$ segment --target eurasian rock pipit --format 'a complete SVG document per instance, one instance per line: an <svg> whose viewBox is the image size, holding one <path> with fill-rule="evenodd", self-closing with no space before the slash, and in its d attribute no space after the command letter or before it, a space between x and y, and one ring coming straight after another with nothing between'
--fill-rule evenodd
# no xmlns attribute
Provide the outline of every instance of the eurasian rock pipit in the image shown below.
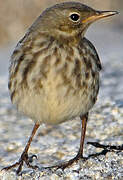
<svg viewBox="0 0 123 180"><path fill-rule="evenodd" d="M117 11L98 11L91 8L78 2L67 2L58 4L45 10L37 19L29 29L23 38L18 43L11 57L9 72L9 87L12 103L16 105L18 110L33 119L35 123L32 133L26 146L18 162L5 168L7 170L16 166L18 166L17 173L21 171L24 162L30 167L35 169L38 166L32 166L29 161L28 150L34 135L41 123L52 124L57 124L71 119L80 116L82 123L82 128L80 146L78 153L75 158L59 166L60 167L64 168L70 165L75 161L83 157L83 147L88 116L88 112L92 108L96 101L99 88L99 73L101 69L101 64L95 48L89 40L85 38L85 33L90 24L99 19L117 14Z"/></svg>

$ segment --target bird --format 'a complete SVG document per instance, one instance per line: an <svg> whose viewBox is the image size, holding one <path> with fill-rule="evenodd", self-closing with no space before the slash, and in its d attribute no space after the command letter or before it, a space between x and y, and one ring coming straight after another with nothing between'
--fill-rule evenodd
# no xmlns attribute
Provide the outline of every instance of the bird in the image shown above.
<svg viewBox="0 0 123 180"><path fill-rule="evenodd" d="M10 60L9 75L9 79L8 86L12 103L16 106L18 111L31 118L34 122L34 126L31 134L23 152L22 153L19 160L12 165L3 168L5 171L18 166L16 171L18 175L21 171L24 163L30 168L35 169L39 167L31 165L30 160L37 155L28 156L28 151L33 138L36 132L42 123L55 125L72 119L76 117L80 117L82 123L80 145L77 155L68 161L58 165L58 168L64 168L68 167L81 158L83 158L83 154L84 142L89 111L91 110L97 99L97 96L99 91L100 79L99 75L102 68L99 56L95 47L85 36L86 31L91 24L96 21L103 18L118 14L118 11L99 11L79 2L64 2L53 5L42 12L42 13L29 28L23 38L19 41L14 50Z"/></svg>

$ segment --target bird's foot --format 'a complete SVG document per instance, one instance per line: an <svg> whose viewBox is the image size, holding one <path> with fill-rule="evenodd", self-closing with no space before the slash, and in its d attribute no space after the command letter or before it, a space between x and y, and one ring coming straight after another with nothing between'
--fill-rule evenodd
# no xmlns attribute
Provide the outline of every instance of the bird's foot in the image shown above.
<svg viewBox="0 0 123 180"><path fill-rule="evenodd" d="M27 153L23 152L18 162L14 163L14 164L3 168L2 170L8 170L17 166L19 166L16 172L18 174L21 172L24 161L26 163L27 167L34 169L37 169L38 167L39 166L34 166L29 163L32 163L33 162L33 158L36 158L37 160L37 156L35 155L33 155L29 157Z"/></svg>
<svg viewBox="0 0 123 180"><path fill-rule="evenodd" d="M76 162L80 159L86 160L85 159L87 158L84 158L78 151L78 154L73 158L68 161L64 162L60 164L55 165L53 166L47 167L45 168L52 169L53 168L65 170L64 169L70 166L75 162Z"/></svg>

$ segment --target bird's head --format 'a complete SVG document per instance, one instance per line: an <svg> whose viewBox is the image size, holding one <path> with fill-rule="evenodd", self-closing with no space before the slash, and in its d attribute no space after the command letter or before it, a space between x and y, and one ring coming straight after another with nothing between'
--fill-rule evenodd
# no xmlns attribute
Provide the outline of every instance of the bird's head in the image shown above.
<svg viewBox="0 0 123 180"><path fill-rule="evenodd" d="M63 2L65 3L57 4L47 9L42 13L34 24L35 24L34 27L35 27L39 30L37 31L43 31L48 33L54 37L57 38L69 39L71 37L76 36L84 36L85 33L89 25L95 21L99 19L117 14L119 12L113 11L98 11L91 8L81 3L77 2Z"/></svg>

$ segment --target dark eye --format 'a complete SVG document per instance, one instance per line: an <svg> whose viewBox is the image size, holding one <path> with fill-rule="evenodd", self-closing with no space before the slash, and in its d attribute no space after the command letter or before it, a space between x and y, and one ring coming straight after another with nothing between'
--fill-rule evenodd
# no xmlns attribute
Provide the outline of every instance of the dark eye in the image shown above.
<svg viewBox="0 0 123 180"><path fill-rule="evenodd" d="M78 13L74 13L70 14L70 19L75 22L77 22L79 20L80 16Z"/></svg>

